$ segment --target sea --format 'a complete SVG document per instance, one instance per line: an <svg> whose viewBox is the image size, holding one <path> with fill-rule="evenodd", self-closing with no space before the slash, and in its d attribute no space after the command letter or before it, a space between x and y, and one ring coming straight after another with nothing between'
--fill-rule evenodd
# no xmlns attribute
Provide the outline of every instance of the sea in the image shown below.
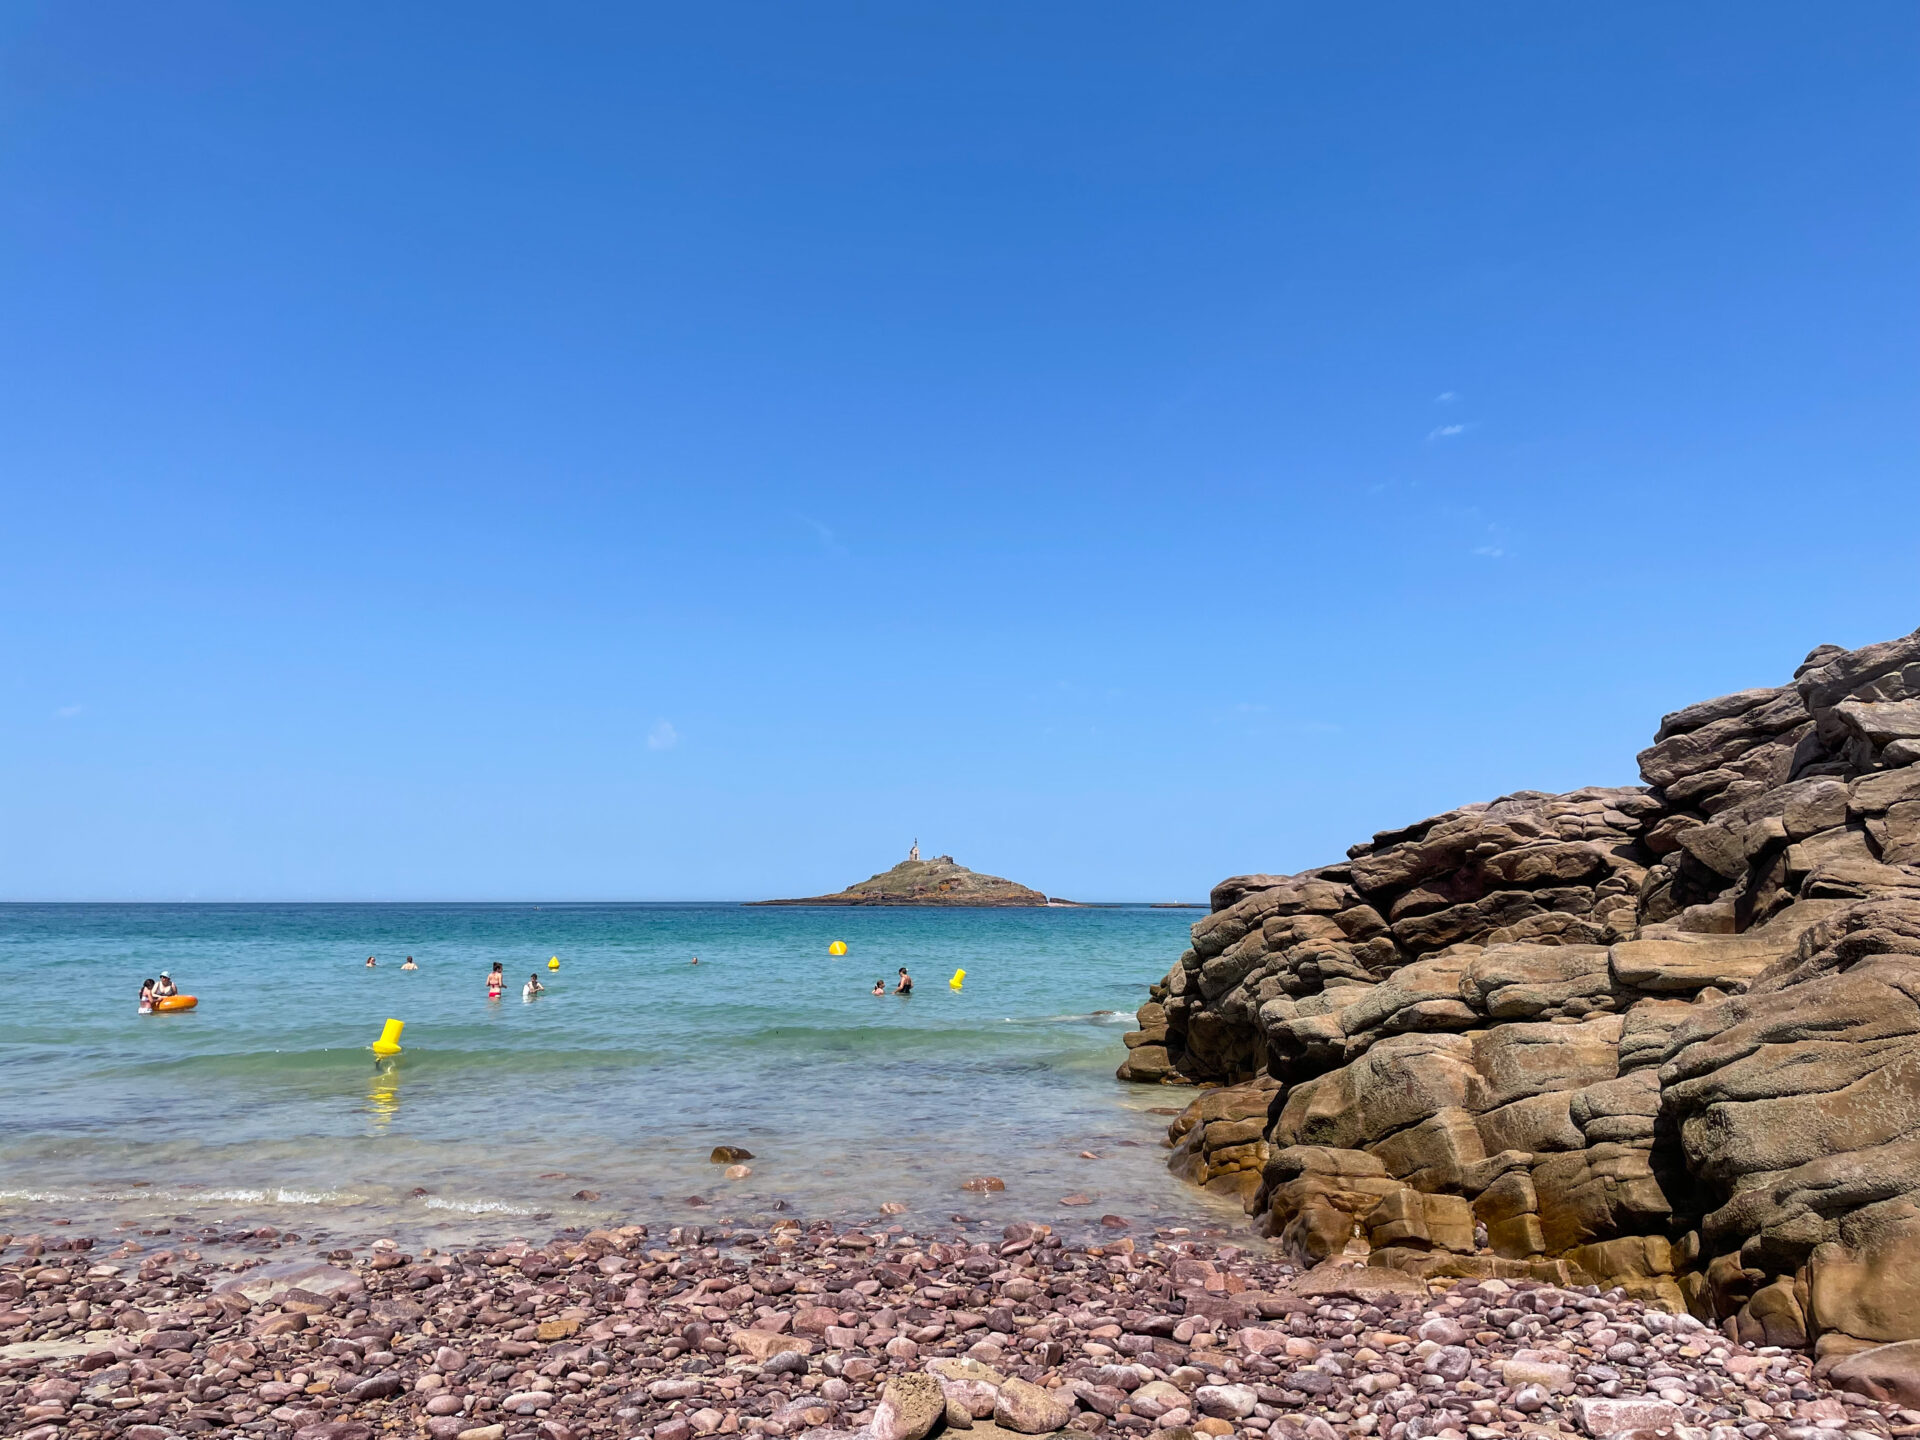
<svg viewBox="0 0 1920 1440"><path fill-rule="evenodd" d="M824 1218L867 1224L890 1202L907 1222L953 1230L1038 1219L1070 1228L1114 1215L1134 1226L1239 1223L1238 1214L1170 1176L1164 1127L1189 1092L1116 1082L1124 1032L1201 911L1142 907L951 910L672 904L10 904L0 912L0 1231L20 1234L59 1220L96 1228L257 1225L355 1244L379 1237L441 1245L548 1236L571 1226ZM140 983L166 969L198 1006L183 1013L137 1014ZM403 1021L400 1055L383 1061L368 1049L389 1019ZM749 1150L748 1175L732 1177L709 1157L717 1145ZM903 965L915 979L910 997L870 994L877 979L891 991ZM509 984L490 1001L485 977L498 959ZM963 1188L990 1176L1005 1190ZM530 974L546 991L523 999Z"/></svg>

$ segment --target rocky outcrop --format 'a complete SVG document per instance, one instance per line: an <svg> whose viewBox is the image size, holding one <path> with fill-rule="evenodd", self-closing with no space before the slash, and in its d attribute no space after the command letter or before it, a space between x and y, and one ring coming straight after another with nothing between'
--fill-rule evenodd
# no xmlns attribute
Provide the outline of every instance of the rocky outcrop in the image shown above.
<svg viewBox="0 0 1920 1440"><path fill-rule="evenodd" d="M940 856L930 860L910 859L838 893L813 897L749 902L760 905L883 905L1008 907L1047 906L1050 901L1045 894L1004 878L976 873L954 862L951 856Z"/></svg>
<svg viewBox="0 0 1920 1440"><path fill-rule="evenodd" d="M1417 1273L1601 1282L1719 1323L1749 1342L1818 1347L1823 1364L1920 1335L1920 633L1860 650L1816 649L1784 687L1744 691L1668 714L1639 760L1645 786L1513 795L1377 834L1338 863L1298 874L1237 876L1218 886L1187 950L1140 1011L1121 1078L1215 1085L1169 1128L1176 1170L1242 1203L1306 1262L1344 1253Z"/></svg>

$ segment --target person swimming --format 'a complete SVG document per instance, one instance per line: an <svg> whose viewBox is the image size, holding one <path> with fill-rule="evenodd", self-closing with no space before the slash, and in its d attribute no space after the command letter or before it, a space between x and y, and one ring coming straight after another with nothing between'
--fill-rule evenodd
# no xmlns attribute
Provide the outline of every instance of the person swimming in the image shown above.
<svg viewBox="0 0 1920 1440"><path fill-rule="evenodd" d="M153 992L156 999L177 996L179 992L175 983L172 979L169 971L163 970L160 975Z"/></svg>
<svg viewBox="0 0 1920 1440"><path fill-rule="evenodd" d="M409 954L400 969L404 971L417 971L419 967L415 962L413 958Z"/></svg>
<svg viewBox="0 0 1920 1440"><path fill-rule="evenodd" d="M899 978L895 989L893 993L897 995L911 995L913 982L905 966L899 968L898 973Z"/></svg>
<svg viewBox="0 0 1920 1440"><path fill-rule="evenodd" d="M700 962L698 956L696 955L691 958L690 964L697 966Z"/></svg>
<svg viewBox="0 0 1920 1440"><path fill-rule="evenodd" d="M377 962L374 955L369 955L365 963L365 968L376 968Z"/></svg>
<svg viewBox="0 0 1920 1440"><path fill-rule="evenodd" d="M493 1000L500 1000L504 987L503 962L495 961L487 978L488 999Z"/></svg>
<svg viewBox="0 0 1920 1440"><path fill-rule="evenodd" d="M874 983L871 994L875 996L883 996L887 993L885 983L883 979L877 979Z"/></svg>
<svg viewBox="0 0 1920 1440"><path fill-rule="evenodd" d="M144 1014L152 1013L155 999L155 982L152 978L144 979L139 995L139 1013Z"/></svg>
<svg viewBox="0 0 1920 1440"><path fill-rule="evenodd" d="M537 974L532 974L523 990L523 999L529 1001L539 994L544 992L545 988L539 980Z"/></svg>

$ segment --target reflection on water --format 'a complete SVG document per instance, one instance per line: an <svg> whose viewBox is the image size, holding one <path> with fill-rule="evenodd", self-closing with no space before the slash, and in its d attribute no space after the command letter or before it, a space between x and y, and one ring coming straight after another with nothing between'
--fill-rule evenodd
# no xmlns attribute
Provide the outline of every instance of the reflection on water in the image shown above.
<svg viewBox="0 0 1920 1440"><path fill-rule="evenodd" d="M376 1133L385 1130L400 1111L399 1089L399 1059L378 1060L368 1088L366 1110L372 1120L373 1129Z"/></svg>

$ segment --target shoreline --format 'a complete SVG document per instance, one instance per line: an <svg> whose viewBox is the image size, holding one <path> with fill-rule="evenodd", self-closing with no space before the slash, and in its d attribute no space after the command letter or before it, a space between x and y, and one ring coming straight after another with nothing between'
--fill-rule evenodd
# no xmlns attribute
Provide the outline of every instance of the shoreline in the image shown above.
<svg viewBox="0 0 1920 1440"><path fill-rule="evenodd" d="M0 1243L0 1405L15 1435L160 1439L180 1433L237 1433L269 1440L366 1440L378 1433L489 1440L859 1433L868 1440L917 1440L941 1429L1013 1433L1256 1440L1606 1437L1659 1430L1685 1440L1850 1440L1920 1434L1920 1413L1829 1389L1810 1356L1732 1341L1689 1317L1654 1312L1620 1292L1498 1280L1422 1282L1401 1272L1330 1262L1301 1274L1265 1242L1227 1243L1179 1226L1149 1230L1113 1216L1070 1238L1043 1224L1013 1221L989 1241L882 1218L864 1228L796 1220L564 1231L547 1241L408 1253L390 1240L316 1257L268 1259L292 1239L264 1226L196 1237L152 1234L112 1246L66 1228Z"/></svg>
<svg viewBox="0 0 1920 1440"><path fill-rule="evenodd" d="M124 1178L93 1186L81 1179L22 1188L0 1202L0 1232L93 1233L111 1245L130 1235L192 1235L267 1228L283 1244L364 1247L378 1240L441 1249L510 1243L534 1233L580 1231L641 1220L657 1229L690 1214L707 1227L765 1227L799 1217L806 1223L872 1224L879 1204L908 1224L940 1226L953 1234L997 1233L1010 1214L1052 1209L1062 1230L1088 1224L1115 1207L1141 1227L1202 1229L1227 1235L1251 1229L1239 1202L1195 1189L1169 1171L1165 1124L1181 1107L1137 1101L1189 1098L1183 1088L1164 1087L1123 1107L1138 1134L1049 1136L1050 1171L1031 1174L1032 1156L972 1155L973 1168L945 1164L945 1189L929 1191L929 1166L910 1184L859 1178L860 1164L830 1162L812 1178L844 1172L828 1194L810 1193L793 1181L797 1157L747 1151L749 1164L717 1162L705 1141L683 1189L636 1195L631 1181L580 1171L541 1172L523 1193L444 1194L437 1188L335 1178L335 1184Z"/></svg>

